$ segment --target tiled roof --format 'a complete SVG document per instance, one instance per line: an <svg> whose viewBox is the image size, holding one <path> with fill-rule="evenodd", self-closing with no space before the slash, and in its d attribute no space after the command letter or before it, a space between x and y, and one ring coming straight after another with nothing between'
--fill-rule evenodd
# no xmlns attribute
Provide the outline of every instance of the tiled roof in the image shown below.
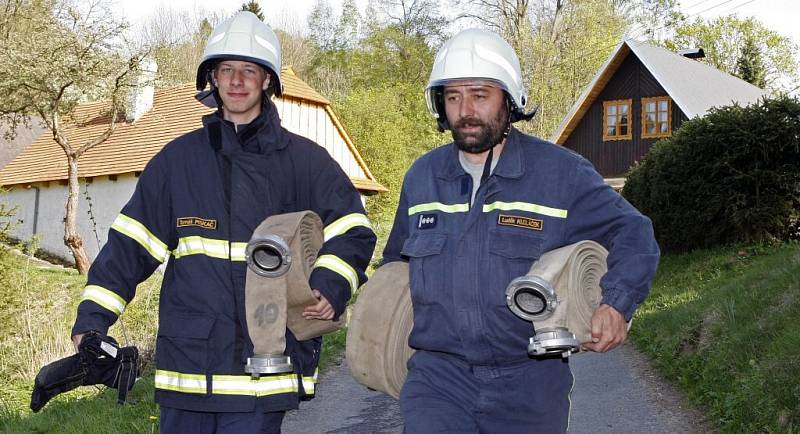
<svg viewBox="0 0 800 434"><path fill-rule="evenodd" d="M142 171L149 160L166 144L177 137L202 126L201 117L213 111L195 100L194 96L196 92L194 83L188 83L177 87L155 91L153 107L134 123L119 122L113 134L104 142L87 151L79 160L79 177L93 177ZM52 139L51 135L43 134L0 172L0 185L32 184L38 182L65 180L67 176L67 165L63 150ZM108 126L110 118L102 112L108 108L108 102L95 102L78 105L74 116L75 122L64 128L74 150L100 135ZM285 96L311 101L329 108L329 102L296 76L290 67L281 70ZM384 187L378 183L369 171L355 148L348 145L369 179L352 179L362 190L385 191ZM343 128L337 126L347 142L351 144Z"/></svg>

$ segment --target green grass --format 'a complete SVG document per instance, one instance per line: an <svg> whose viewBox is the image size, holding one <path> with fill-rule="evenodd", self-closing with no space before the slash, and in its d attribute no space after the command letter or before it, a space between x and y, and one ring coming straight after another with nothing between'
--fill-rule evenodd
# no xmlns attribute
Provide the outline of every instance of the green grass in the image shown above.
<svg viewBox="0 0 800 434"><path fill-rule="evenodd" d="M800 293L800 243L742 246L700 251L688 254L663 257L650 297L638 310L631 337L637 348L650 355L658 369L669 379L679 384L690 399L708 409L710 419L717 424L722 432L754 432L787 433L800 432Z"/></svg>

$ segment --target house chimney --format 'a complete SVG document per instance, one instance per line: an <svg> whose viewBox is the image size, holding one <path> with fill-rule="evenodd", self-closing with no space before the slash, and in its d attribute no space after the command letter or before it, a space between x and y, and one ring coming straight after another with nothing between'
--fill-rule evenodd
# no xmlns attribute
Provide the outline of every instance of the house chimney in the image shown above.
<svg viewBox="0 0 800 434"><path fill-rule="evenodd" d="M676 53L690 59L700 59L705 57L705 54L703 48L693 48L689 49L685 49L679 51Z"/></svg>
<svg viewBox="0 0 800 434"><path fill-rule="evenodd" d="M127 106L125 112L127 122L134 123L152 107L153 103L154 93L155 77L157 70L157 65L154 59L146 57L140 60L140 72L132 88L129 92Z"/></svg>

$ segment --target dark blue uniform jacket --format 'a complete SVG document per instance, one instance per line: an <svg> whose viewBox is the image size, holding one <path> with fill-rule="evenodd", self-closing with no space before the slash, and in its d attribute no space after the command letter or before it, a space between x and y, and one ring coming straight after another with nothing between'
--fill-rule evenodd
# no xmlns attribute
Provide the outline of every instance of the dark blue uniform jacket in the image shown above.
<svg viewBox="0 0 800 434"><path fill-rule="evenodd" d="M134 297L136 285L147 278L161 263L167 262L160 297L155 383L157 402L166 407L213 412L277 411L297 407L299 399L313 397L321 339L298 342L287 329L287 352L291 357L297 373L252 379L244 373L245 359L253 353L246 329L244 295L246 268L244 249L255 228L268 216L308 209L315 211L325 224L325 240L310 278L311 287L319 289L334 307L337 316L342 314L352 291L367 280L364 272L376 243L359 195L344 172L322 147L282 128L274 103L266 100L261 115L238 132L216 112L203 118L204 127L175 139L154 156L142 173L132 197L113 224L107 242L92 265L72 334L93 330L105 332Z"/></svg>
<svg viewBox="0 0 800 434"><path fill-rule="evenodd" d="M516 317L506 305L505 290L511 280L526 274L534 261L547 251L583 240L595 240L609 250L607 274L602 278L603 302L612 305L628 319L647 294L660 257L650 221L607 185L588 161L570 150L529 136L512 129L494 171L479 188L473 205L469 204L473 181L459 163L456 147L452 144L439 147L417 160L406 174L394 225L384 252L384 262L407 260L410 266L414 322L409 344L414 348L451 354L476 365L504 365L526 360L528 340L533 331L531 323Z"/></svg>

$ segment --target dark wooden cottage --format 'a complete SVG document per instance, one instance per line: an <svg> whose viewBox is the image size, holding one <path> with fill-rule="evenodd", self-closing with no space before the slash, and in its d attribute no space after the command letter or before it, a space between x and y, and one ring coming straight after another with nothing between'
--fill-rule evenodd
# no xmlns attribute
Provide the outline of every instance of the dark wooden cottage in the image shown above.
<svg viewBox="0 0 800 434"><path fill-rule="evenodd" d="M723 72L699 60L694 60L662 48L631 40L624 40L614 51L583 92L551 138L553 142L575 150L590 160L606 179L618 184L633 163L643 157L653 143L664 137L669 137L685 120L704 115L713 107L729 105L735 102L744 105L755 102L767 92L740 79Z"/></svg>

